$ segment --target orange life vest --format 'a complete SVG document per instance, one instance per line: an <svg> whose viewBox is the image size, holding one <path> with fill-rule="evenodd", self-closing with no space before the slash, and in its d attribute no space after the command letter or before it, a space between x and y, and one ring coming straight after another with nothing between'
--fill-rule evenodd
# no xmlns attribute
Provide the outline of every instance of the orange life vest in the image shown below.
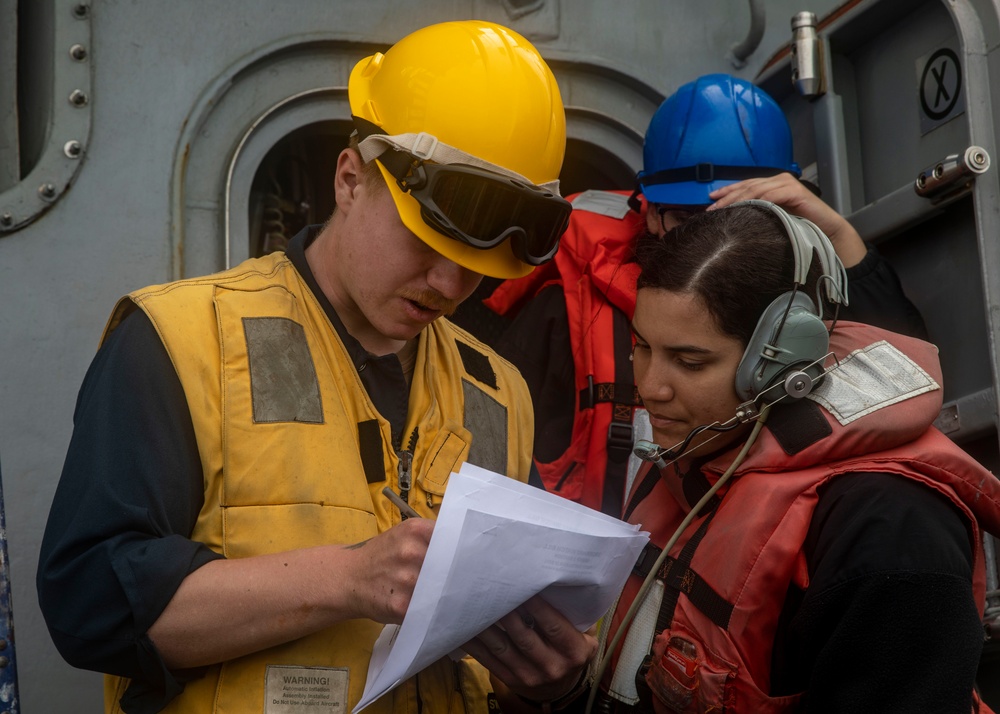
<svg viewBox="0 0 1000 714"><path fill-rule="evenodd" d="M634 407L640 405L628 356L631 338L615 340L616 320L620 336L634 314L638 265L630 261L636 236L644 229L643 213L627 210L628 192L589 191L569 197L575 208L554 259L522 278L503 282L484 303L497 313L511 318L534 296L551 285L560 285L565 295L577 397L570 445L566 452L549 463L534 460L547 490L596 509L601 509L611 462L617 467L618 481L613 487L623 491L625 467L633 444L632 422Z"/></svg>
<svg viewBox="0 0 1000 714"><path fill-rule="evenodd" d="M814 416L829 425L829 435L789 449L767 426L731 481L718 492L723 496L714 512L699 515L679 538L660 571L663 599L673 610L660 620L657 630L635 638L651 649L644 679L654 712L749 712L765 714L792 711L802 695L769 697L772 649L785 596L790 584L804 590L809 586L809 573L802 547L818 500L818 489L831 479L846 473L893 473L924 484L947 497L968 519L974 544L973 589L981 617L985 606L985 561L981 529L1000 533L1000 481L930 425L941 409L940 370L934 345L855 323L838 323L830 345L841 362L858 347L877 346L885 339L920 366L937 384L843 424L828 409L806 404ZM652 533L651 542L663 546L685 515L661 478L628 518ZM623 655L620 647L613 657L611 672L619 665L632 671L605 677L604 690L616 688L621 702L629 676L634 683L635 654ZM641 574L630 576L611 622L609 634L613 637L642 582ZM711 484L731 465L737 449L733 449L701 468ZM641 614L632 622L631 629L640 628ZM979 712L991 711L981 702Z"/></svg>

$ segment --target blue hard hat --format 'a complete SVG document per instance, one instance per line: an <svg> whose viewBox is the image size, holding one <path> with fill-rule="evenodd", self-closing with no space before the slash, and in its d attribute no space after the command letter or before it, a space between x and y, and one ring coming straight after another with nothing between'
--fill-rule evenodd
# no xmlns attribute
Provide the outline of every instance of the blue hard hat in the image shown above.
<svg viewBox="0 0 1000 714"><path fill-rule="evenodd" d="M799 177L802 171L793 160L791 131L781 108L767 93L749 82L726 74L709 74L682 86L662 103L651 119L644 141L644 169L637 174L638 189L650 203L699 206L711 204L709 192L744 179L789 172Z"/></svg>

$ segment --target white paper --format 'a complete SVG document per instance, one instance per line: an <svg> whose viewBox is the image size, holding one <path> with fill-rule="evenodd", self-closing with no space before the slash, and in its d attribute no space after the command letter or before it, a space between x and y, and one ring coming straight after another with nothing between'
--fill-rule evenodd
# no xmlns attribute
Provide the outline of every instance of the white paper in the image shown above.
<svg viewBox="0 0 1000 714"><path fill-rule="evenodd" d="M357 712L405 680L456 649L538 593L582 631L592 626L612 606L649 536L632 525L544 491L465 463L459 472L451 475L434 530L403 624L385 627L375 645L362 698L353 711Z"/></svg>

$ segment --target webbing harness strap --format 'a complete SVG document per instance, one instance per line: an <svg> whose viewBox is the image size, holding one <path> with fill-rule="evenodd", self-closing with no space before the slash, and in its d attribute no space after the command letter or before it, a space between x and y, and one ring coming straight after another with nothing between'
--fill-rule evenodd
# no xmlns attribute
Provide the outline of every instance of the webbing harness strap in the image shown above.
<svg viewBox="0 0 1000 714"><path fill-rule="evenodd" d="M609 354L613 362L601 373L597 365L584 365L579 368L581 372L593 370L600 372L603 377L613 370L613 381L596 382L594 373L586 374L587 386L579 391L577 420L584 410L595 408L599 404L611 404L610 420L607 424L604 447L606 459L600 497L602 511L616 516L620 515L624 500L629 458L635 441L633 422L634 408L643 404L634 381L631 363L628 359L632 345L632 335L628 315L610 302L601 306L605 319L610 313L611 323L612 349L603 354L605 360ZM606 349L605 345L595 345L591 349L596 354L598 348ZM596 429L589 439L601 438ZM595 339L592 334L585 334L583 339Z"/></svg>
<svg viewBox="0 0 1000 714"><path fill-rule="evenodd" d="M727 630L734 607L705 582L690 566L695 551L704 536L715 513L714 508L705 519L682 550L678 558L666 557L656 577L664 582L665 592L657 618L656 635L671 626L680 593L684 593L695 607L720 628ZM662 549L648 542L633 568L633 573L639 577L645 578L662 553Z"/></svg>
<svg viewBox="0 0 1000 714"><path fill-rule="evenodd" d="M600 403L613 403L612 415L607 434L607 450L610 459L616 462L626 462L634 444L632 421L634 407L643 405L634 383L593 383L593 375L588 375L588 386L579 393L580 410L591 408Z"/></svg>
<svg viewBox="0 0 1000 714"><path fill-rule="evenodd" d="M646 680L648 672L652 665L651 647L656 638L671 625L679 596L682 591L688 594L689 600L695 590L693 586L695 581L701 579L689 567L695 551L715 513L714 509L704 519L696 531L685 545L677 559L668 556L656 577L664 585L663 594L658 611L653 636L650 640L650 647L634 675L635 690L638 696L634 711L644 714L653 714L653 694ZM651 554L647 554L645 550L640 562L645 563L648 573ZM705 584L698 592L702 593L705 589L718 596ZM658 551L663 551L653 546Z"/></svg>
<svg viewBox="0 0 1000 714"><path fill-rule="evenodd" d="M665 603L670 593L675 593L673 600L676 606L677 595L683 591L690 601L707 617L715 624L723 629L728 629L734 606L717 593L694 571L689 567L682 567L673 559L668 556L661 571L661 575L664 579L668 595L665 598ZM664 612L661 606L661 617ZM672 621L672 611L669 617Z"/></svg>
<svg viewBox="0 0 1000 714"><path fill-rule="evenodd" d="M658 575L665 585L665 591L657 620L656 635L671 626L680 593L685 593L694 606L723 629L727 628L733 607L722 598L696 573L689 567L694 555L716 513L714 509L704 519L696 531L685 545L677 559L667 557Z"/></svg>
<svg viewBox="0 0 1000 714"><path fill-rule="evenodd" d="M643 405L636 386L631 383L594 383L592 375L588 375L588 386L579 392L579 400L580 410L592 408L597 404L609 402L629 408Z"/></svg>
<svg viewBox="0 0 1000 714"><path fill-rule="evenodd" d="M624 502L629 457L632 453L635 439L633 424L634 407L642 403L635 385L632 364L628 357L632 347L632 334L629 319L622 309L609 305L612 315L614 374L614 384L597 386L597 397L607 396L612 404L612 413L606 437L606 451L607 455L602 502L602 511L616 515L621 513Z"/></svg>

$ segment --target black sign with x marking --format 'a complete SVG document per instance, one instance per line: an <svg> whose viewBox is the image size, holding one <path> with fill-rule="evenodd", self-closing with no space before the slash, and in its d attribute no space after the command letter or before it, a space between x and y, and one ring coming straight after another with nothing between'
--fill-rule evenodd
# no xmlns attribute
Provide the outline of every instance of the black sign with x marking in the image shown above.
<svg viewBox="0 0 1000 714"><path fill-rule="evenodd" d="M955 108L960 96L962 81L961 67L957 54L949 48L942 48L933 53L928 59L923 70L920 86L920 97L921 107L926 116L934 120L945 118Z"/></svg>

